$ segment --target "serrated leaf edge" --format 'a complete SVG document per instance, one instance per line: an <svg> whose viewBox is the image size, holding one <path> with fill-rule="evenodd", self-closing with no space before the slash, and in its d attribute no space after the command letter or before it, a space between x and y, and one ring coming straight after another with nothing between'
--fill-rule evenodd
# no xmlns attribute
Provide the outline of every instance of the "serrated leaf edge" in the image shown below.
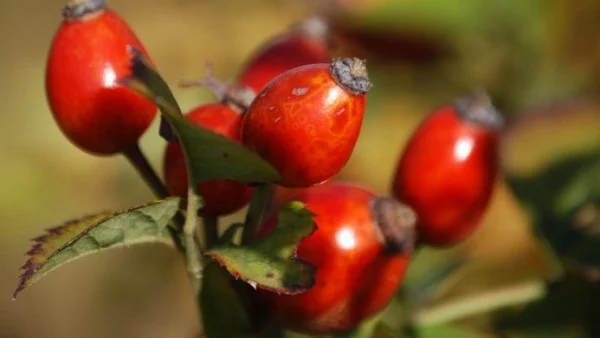
<svg viewBox="0 0 600 338"><path fill-rule="evenodd" d="M92 214L75 219L72 219L61 225L45 229L45 234L30 239L35 243L26 253L29 257L25 263L18 270L23 271L18 278L17 286L12 296L12 301L16 300L17 295L27 287L27 282L31 281L30 285L38 280L33 278L35 273L45 266L50 259L70 246L81 238L90 231L113 217L133 211L142 208L151 206L162 203L168 200L177 199L172 197L162 200L158 200L126 209L122 209L114 212L100 212L96 215ZM53 236L55 232L65 229L74 224L95 216L99 216L98 221L79 233L56 249L41 263L33 263L32 261L35 257L36 252L41 246L45 240ZM127 247L135 244L142 243L147 241L143 237L118 247ZM72 262L93 253L89 252L78 256L72 259L67 262ZM164 244L172 244L164 240ZM102 251L107 250L112 248L103 248ZM162 241L155 241L154 242L159 243Z"/></svg>
<svg viewBox="0 0 600 338"><path fill-rule="evenodd" d="M205 252L204 255L213 259L233 277L237 280L241 280L247 283L255 289L259 289L285 295L296 295L305 292L314 286L315 282L315 274L317 270L315 265L299 258L297 254L298 245L295 245L291 255L285 259L304 265L309 272L311 277L309 282L306 287L292 290L282 289L269 287L244 277L238 272L229 268L220 255L218 249ZM313 219L311 231L306 235L300 238L300 242L314 233L317 229L316 221L315 223ZM234 247L243 248L243 246L233 244L225 245L223 247ZM251 248L255 245L251 245L247 248Z"/></svg>

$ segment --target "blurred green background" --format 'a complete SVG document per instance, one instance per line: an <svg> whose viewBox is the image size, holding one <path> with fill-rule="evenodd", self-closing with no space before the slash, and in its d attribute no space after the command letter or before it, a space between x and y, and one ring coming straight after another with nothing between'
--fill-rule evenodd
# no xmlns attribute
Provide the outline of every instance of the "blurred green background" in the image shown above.
<svg viewBox="0 0 600 338"><path fill-rule="evenodd" d="M370 95L366 120L354 155L338 178L359 181L383 194L388 193L391 176L403 145L424 115L436 107L481 86L487 89L510 123L503 149L504 168L513 175L534 174L553 159L600 148L600 104L597 100L600 63L600 3L596 0L496 0L369 0L341 1L247 0L124 0L109 2L131 25L148 49L164 78L171 84L183 110L214 98L204 89L177 89L178 81L203 76L205 60L214 62L216 76L230 81L246 59L260 44L305 16L321 12L330 18L342 52L367 57L374 87ZM202 329L180 256L163 247L146 247L110 252L81 260L55 271L11 302L11 295L30 240L47 228L72 218L108 209L123 209L154 198L123 157L95 157L82 152L67 141L53 121L44 96L43 80L46 55L65 0L28 1L4 0L0 3L0 101L6 104L0 118L0 175L3 191L0 195L1 252L0 282L0 337L196 337ZM552 276L553 266L533 235L530 216L501 178L490 209L476 234L455 249L421 251L408 277L433 270L458 256L468 263L453 273L413 315L415 320L431 326L454 319L480 333L476 337L488 337L489 317L474 315L473 299L485 299L492 309L541 297L544 279ZM142 148L160 172L164 143L158 136L158 118L142 140Z"/></svg>

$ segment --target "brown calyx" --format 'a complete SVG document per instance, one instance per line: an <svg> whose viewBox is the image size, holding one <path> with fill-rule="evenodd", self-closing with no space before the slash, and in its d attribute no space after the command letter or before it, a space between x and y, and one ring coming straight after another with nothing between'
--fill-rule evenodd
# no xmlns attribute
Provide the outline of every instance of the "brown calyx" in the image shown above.
<svg viewBox="0 0 600 338"><path fill-rule="evenodd" d="M368 76L366 65L366 61L354 57L349 58L339 58L332 61L330 65L330 69L333 77L337 84L353 95L365 95L372 86Z"/></svg>
<svg viewBox="0 0 600 338"><path fill-rule="evenodd" d="M415 228L417 221L417 215L413 209L391 197L377 197L372 201L371 210L377 228L381 236L384 247L384 252L391 255L400 254L409 254L413 252L416 239Z"/></svg>
<svg viewBox="0 0 600 338"><path fill-rule="evenodd" d="M69 21L79 20L81 21L90 19L96 16L106 9L106 4L104 0L70 0L63 8L62 13L63 19Z"/></svg>
<svg viewBox="0 0 600 338"><path fill-rule="evenodd" d="M478 125L488 129L497 130L501 129L504 125L504 119L500 112L494 107L488 94L484 90L480 89L468 96L457 99L454 104L455 108L461 119Z"/></svg>

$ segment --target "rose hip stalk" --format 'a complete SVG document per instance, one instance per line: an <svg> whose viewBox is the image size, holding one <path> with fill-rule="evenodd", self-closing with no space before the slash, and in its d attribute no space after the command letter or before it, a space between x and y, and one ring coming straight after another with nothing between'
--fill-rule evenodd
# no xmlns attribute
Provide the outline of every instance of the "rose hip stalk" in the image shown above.
<svg viewBox="0 0 600 338"><path fill-rule="evenodd" d="M416 216L412 209L390 198L377 196L370 190L346 182L332 182L319 186L300 190L286 201L302 201L315 215L316 231L300 242L297 252L299 258L314 265L317 269L314 286L307 292L296 295L279 295L265 291L257 291L256 296L259 305L269 312L273 318L289 329L310 334L338 334L353 329L365 319L382 310L390 301L403 281L414 243L414 227ZM265 236L276 227L276 212L275 208L256 236Z"/></svg>
<svg viewBox="0 0 600 338"><path fill-rule="evenodd" d="M146 50L135 34L124 20L101 0L75 0L69 2L63 10L63 19L53 39L47 60L45 86L49 107L59 127L71 142L86 152L97 155L111 155L122 152L133 163L159 196L163 197L168 194L138 148L139 139L153 121L157 109L153 102L117 83L118 79L129 75L129 67L130 57L127 46L132 46L148 57Z"/></svg>
<svg viewBox="0 0 600 338"><path fill-rule="evenodd" d="M358 139L364 116L366 101L366 95L371 86L364 61L354 58L335 59L330 63L315 64L298 67L283 73L268 84L257 96L245 115L242 127L242 137L243 143L262 157L278 170L282 178L277 184L287 187L307 187L325 182L338 173L347 163Z"/></svg>
<svg viewBox="0 0 600 338"><path fill-rule="evenodd" d="M503 124L503 118L494 107L485 93L479 92L471 96L459 99L454 104L441 107L429 115L421 124L411 137L399 160L392 188L395 197L411 206L419 216L419 223L417 227L418 241L433 246L449 246L462 241L476 229L489 204L499 167L499 131Z"/></svg>

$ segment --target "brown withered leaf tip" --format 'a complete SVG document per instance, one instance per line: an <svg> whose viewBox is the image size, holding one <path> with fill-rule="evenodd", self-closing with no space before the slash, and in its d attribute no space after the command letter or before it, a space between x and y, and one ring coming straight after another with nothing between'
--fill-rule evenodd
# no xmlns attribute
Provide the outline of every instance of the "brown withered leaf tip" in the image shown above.
<svg viewBox="0 0 600 338"><path fill-rule="evenodd" d="M59 226L51 228L45 230L45 234L32 239L34 243L32 247L26 254L30 258L18 269L23 272L18 279L17 287L13 294L13 300L27 285L36 272L45 265L49 258L85 234L85 231L78 234L78 232L91 225L111 215L111 213L106 212L94 215L90 215L77 219L71 220Z"/></svg>
<svg viewBox="0 0 600 338"><path fill-rule="evenodd" d="M33 247L25 254L30 257L19 269L23 273L18 277L17 287L13 294L13 301L23 289L27 287L34 275L54 256L67 248L97 226L106 220L116 215L129 212L139 208L153 205L162 202L158 200L143 205L113 212L106 211L71 220L61 225L45 230L45 234L32 239L34 243Z"/></svg>

